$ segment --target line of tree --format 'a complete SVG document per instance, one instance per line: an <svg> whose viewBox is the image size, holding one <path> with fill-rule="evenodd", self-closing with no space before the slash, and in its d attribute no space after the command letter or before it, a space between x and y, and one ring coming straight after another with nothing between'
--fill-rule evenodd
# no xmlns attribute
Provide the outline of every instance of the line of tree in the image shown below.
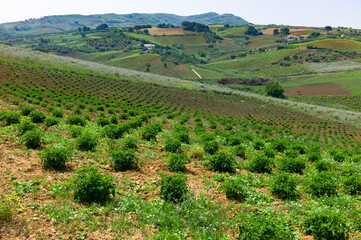
<svg viewBox="0 0 361 240"><path fill-rule="evenodd" d="M249 26L246 32L244 33L247 35L255 36L259 35L263 35L263 33L255 28L254 26Z"/></svg>
<svg viewBox="0 0 361 240"><path fill-rule="evenodd" d="M185 31L202 32L206 32L210 31L209 27L206 25L200 23L184 21L181 25L183 26L182 27Z"/></svg>
<svg viewBox="0 0 361 240"><path fill-rule="evenodd" d="M138 30L148 28L152 28L152 26L148 24L149 25L138 25L134 26L134 30Z"/></svg>
<svg viewBox="0 0 361 240"><path fill-rule="evenodd" d="M159 28L175 28L175 26L168 23L169 24L163 23L159 24L156 26Z"/></svg>

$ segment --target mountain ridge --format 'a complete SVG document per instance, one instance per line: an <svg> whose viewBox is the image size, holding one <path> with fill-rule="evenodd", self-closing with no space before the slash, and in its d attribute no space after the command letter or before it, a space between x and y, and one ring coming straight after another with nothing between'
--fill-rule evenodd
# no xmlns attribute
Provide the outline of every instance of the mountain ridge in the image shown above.
<svg viewBox="0 0 361 240"><path fill-rule="evenodd" d="M23 21L4 23L0 24L0 38L8 38L18 36L23 36L35 34L39 34L59 32L63 32L73 30L83 26L94 28L99 25L105 23L112 27L131 27L137 25L142 25L146 24L155 25L162 23L172 24L170 25L180 26L182 21L193 21L204 24L224 24L245 25L249 23L242 18L229 13L225 14L220 14L213 12L188 16L182 16L174 14L162 13L142 13L120 14L111 13L103 14L81 15L82 14L59 15L46 16L41 18L33 19L28 19Z"/></svg>

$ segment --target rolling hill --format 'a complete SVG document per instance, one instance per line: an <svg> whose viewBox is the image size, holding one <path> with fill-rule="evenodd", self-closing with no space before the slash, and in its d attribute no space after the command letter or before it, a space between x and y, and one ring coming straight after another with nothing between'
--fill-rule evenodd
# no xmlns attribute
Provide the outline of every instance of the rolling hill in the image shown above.
<svg viewBox="0 0 361 240"><path fill-rule="evenodd" d="M58 33L77 29L80 27L85 26L93 28L101 24L107 24L112 27L131 27L137 25L145 25L143 24L157 25L163 23L180 26L183 21L195 21L204 24L228 24L245 25L249 23L240 17L230 14L224 14L220 15L216 13L211 13L189 16L180 16L172 14L159 13L151 14L143 14L139 13L127 14L115 14L82 15L64 15L48 16L37 19L29 19L24 21L0 24L0 39L18 36L24 36L32 34Z"/></svg>

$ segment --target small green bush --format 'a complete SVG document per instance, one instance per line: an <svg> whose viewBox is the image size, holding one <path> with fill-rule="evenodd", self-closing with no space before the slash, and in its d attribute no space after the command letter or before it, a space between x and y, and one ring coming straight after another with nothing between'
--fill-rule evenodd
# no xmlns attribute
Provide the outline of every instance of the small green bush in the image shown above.
<svg viewBox="0 0 361 240"><path fill-rule="evenodd" d="M273 159L274 158L276 157L276 153L272 148L268 147L264 149L263 149L262 153L266 156Z"/></svg>
<svg viewBox="0 0 361 240"><path fill-rule="evenodd" d="M14 124L16 124L20 123L21 117L17 112L8 111L4 111L0 113L0 120L4 120L7 126Z"/></svg>
<svg viewBox="0 0 361 240"><path fill-rule="evenodd" d="M188 191L188 188L186 182L187 178L185 175L181 174L177 174L171 175L163 174L161 175L160 186L161 186L160 193L160 197L167 201L176 203L184 200Z"/></svg>
<svg viewBox="0 0 361 240"><path fill-rule="evenodd" d="M11 221L13 217L13 212L11 204L0 201L0 221L7 222Z"/></svg>
<svg viewBox="0 0 361 240"><path fill-rule="evenodd" d="M164 150L167 152L172 152L170 153L179 152L181 151L181 141L177 140L179 139L174 138L170 137L172 138L168 138L165 143Z"/></svg>
<svg viewBox="0 0 361 240"><path fill-rule="evenodd" d="M217 140L210 140L212 141L208 141L204 142L204 144L203 148L205 152L206 153L212 155L214 155L219 149L219 144Z"/></svg>
<svg viewBox="0 0 361 240"><path fill-rule="evenodd" d="M296 199L297 195L296 196L296 191L297 179L290 174L288 173L282 172L278 172L273 178L270 187L271 192L281 199Z"/></svg>
<svg viewBox="0 0 361 240"><path fill-rule="evenodd" d="M44 121L44 125L48 127L50 127L56 125L60 122L60 118L54 117L47 117Z"/></svg>
<svg viewBox="0 0 361 240"><path fill-rule="evenodd" d="M333 167L333 165L331 161L324 159L320 159L322 160L315 161L313 164L315 167L319 172L324 171L331 171Z"/></svg>
<svg viewBox="0 0 361 240"><path fill-rule="evenodd" d="M59 118L63 118L64 114L63 115L63 111L56 109L58 110L53 110L52 113L53 116Z"/></svg>
<svg viewBox="0 0 361 240"><path fill-rule="evenodd" d="M103 127L110 124L110 123L109 119L104 118L100 117L102 118L98 118L96 122L97 122L98 125Z"/></svg>
<svg viewBox="0 0 361 240"><path fill-rule="evenodd" d="M172 153L169 157L169 164L166 168L173 172L184 172L186 169L185 165L188 161L188 160L183 154L179 153Z"/></svg>
<svg viewBox="0 0 361 240"><path fill-rule="evenodd" d="M76 143L79 150L86 151L93 151L97 145L99 141L98 138L98 136L91 132L87 131L85 132L83 132L80 136L76 138Z"/></svg>
<svg viewBox="0 0 361 240"><path fill-rule="evenodd" d="M161 130L161 125L159 124L149 124L142 129L141 134L142 139L145 140L149 141L152 140L156 140L156 137Z"/></svg>
<svg viewBox="0 0 361 240"><path fill-rule="evenodd" d="M71 135L72 138L76 138L79 137L84 130L84 128L80 126L75 125L71 125L73 126L70 126L69 131Z"/></svg>
<svg viewBox="0 0 361 240"><path fill-rule="evenodd" d="M297 158L285 157L280 160L280 167L279 165L280 170L290 173L296 173L303 174L303 171L306 167L306 161L301 158Z"/></svg>
<svg viewBox="0 0 361 240"><path fill-rule="evenodd" d="M103 127L102 132L103 136L113 139L117 139L121 138L124 132L124 130L121 125L110 124Z"/></svg>
<svg viewBox="0 0 361 240"><path fill-rule="evenodd" d="M24 120L26 121L21 122L18 127L18 130L20 134L23 134L27 132L27 131L31 131L39 128L38 125L37 125L33 123L28 120Z"/></svg>
<svg viewBox="0 0 361 240"><path fill-rule="evenodd" d="M332 172L327 172L323 171L317 173L310 176L308 180L309 181L308 183L310 191L311 194L318 197L321 196L329 196L336 195L337 193L337 184L334 177L334 173Z"/></svg>
<svg viewBox="0 0 361 240"><path fill-rule="evenodd" d="M86 121L82 116L78 115L72 115L67 117L66 122L67 124L72 125L83 126L83 128L86 124Z"/></svg>
<svg viewBox="0 0 361 240"><path fill-rule="evenodd" d="M252 145L253 145L254 149L256 150L260 150L264 148L265 147L265 143L263 141L259 140L255 140Z"/></svg>
<svg viewBox="0 0 361 240"><path fill-rule="evenodd" d="M29 114L33 111L35 111L35 108L33 106L29 106L26 105L22 106L20 110L22 115L25 116L29 116Z"/></svg>
<svg viewBox="0 0 361 240"><path fill-rule="evenodd" d="M232 199L240 201L244 201L247 195L247 191L249 187L247 186L245 182L242 178L237 176L238 177L233 177L229 178L222 183L222 188L225 193L226 193L226 197L229 199Z"/></svg>
<svg viewBox="0 0 361 240"><path fill-rule="evenodd" d="M39 129L33 129L35 130L27 131L22 137L22 141L20 142L25 142L25 146L30 149L36 149L40 147L42 143L43 139L43 132Z"/></svg>
<svg viewBox="0 0 361 240"><path fill-rule="evenodd" d="M271 145L271 147L275 150L279 152L282 152L286 150L287 149L288 141L284 139L277 139L279 140L274 140Z"/></svg>
<svg viewBox="0 0 361 240"><path fill-rule="evenodd" d="M248 163L248 169L253 172L260 173L271 173L272 171L272 169L273 159L261 154L257 155L256 155L251 158Z"/></svg>
<svg viewBox="0 0 361 240"><path fill-rule="evenodd" d="M298 151L298 153L302 155L306 153L306 149L304 145L300 144L295 144L291 146L291 149L294 150Z"/></svg>
<svg viewBox="0 0 361 240"><path fill-rule="evenodd" d="M211 158L209 161L209 166L211 167L212 171L227 172L234 172L237 167L237 164L233 155L227 152L223 151L222 151L211 157Z"/></svg>
<svg viewBox="0 0 361 240"><path fill-rule="evenodd" d="M109 120L111 124L118 124L118 120L116 116L112 115Z"/></svg>
<svg viewBox="0 0 361 240"><path fill-rule="evenodd" d="M138 148L137 143L138 145L138 140L135 138L131 136L126 136L123 140L123 147L126 149L134 149L136 150Z"/></svg>
<svg viewBox="0 0 361 240"><path fill-rule="evenodd" d="M42 163L45 168L50 169L58 170L62 170L66 168L66 163L72 156L72 151L69 147L61 146L63 145L58 145L46 149L42 151Z"/></svg>
<svg viewBox="0 0 361 240"><path fill-rule="evenodd" d="M230 146L235 146L240 145L242 141L242 137L234 135L231 135L226 138L227 142L227 145Z"/></svg>
<svg viewBox="0 0 361 240"><path fill-rule="evenodd" d="M109 198L109 194L115 195L115 187L114 182L115 178L110 175L106 174L102 174L95 166L87 166L75 172L71 180L71 185L74 189L74 196L75 200L85 203L96 203L101 204L106 202Z"/></svg>
<svg viewBox="0 0 361 240"><path fill-rule="evenodd" d="M182 132L174 132L174 137L183 143L188 144L190 143L190 138L188 133L184 131L180 131Z"/></svg>
<svg viewBox="0 0 361 240"><path fill-rule="evenodd" d="M290 224L283 219L271 215L271 216L265 213L259 212L261 213L243 213L240 219L241 221L239 225L239 232L238 240L284 240L297 239L297 236L295 236L289 226Z"/></svg>
<svg viewBox="0 0 361 240"><path fill-rule="evenodd" d="M113 166L115 171L119 172L120 171L125 171L133 169L136 169L138 166L138 158L136 157L133 149L115 149L111 151L110 150L110 154L111 162Z"/></svg>
<svg viewBox="0 0 361 240"><path fill-rule="evenodd" d="M29 115L33 123L43 123L43 122L46 118L46 116L44 112L42 111L32 111Z"/></svg>
<svg viewBox="0 0 361 240"><path fill-rule="evenodd" d="M326 240L332 239L333 240L344 240L348 239L350 230L349 224L344 212L341 210L332 207L326 206L320 206L308 212L306 220L304 221L304 225L308 234L312 235L315 239Z"/></svg>
<svg viewBox="0 0 361 240"><path fill-rule="evenodd" d="M344 187L346 191L347 192L352 195L357 195L361 194L361 175L357 173L355 173L350 176L347 176L344 182Z"/></svg>
<svg viewBox="0 0 361 240"><path fill-rule="evenodd" d="M233 151L236 156L243 158L245 158L246 154L246 147L242 145L238 145L234 147Z"/></svg>

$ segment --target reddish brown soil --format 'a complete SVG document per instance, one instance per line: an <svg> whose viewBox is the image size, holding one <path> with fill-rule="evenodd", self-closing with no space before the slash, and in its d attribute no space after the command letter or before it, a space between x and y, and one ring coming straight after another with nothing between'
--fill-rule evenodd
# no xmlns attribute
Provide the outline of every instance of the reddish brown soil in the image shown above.
<svg viewBox="0 0 361 240"><path fill-rule="evenodd" d="M194 32L185 31L181 28L149 28L146 30L148 30L150 35L181 35L190 34L194 34Z"/></svg>
<svg viewBox="0 0 361 240"><path fill-rule="evenodd" d="M332 96L352 96L352 93L340 86L334 83L322 83L320 84L316 84L299 86L297 87L285 88L285 94L289 96L325 96L323 95Z"/></svg>

